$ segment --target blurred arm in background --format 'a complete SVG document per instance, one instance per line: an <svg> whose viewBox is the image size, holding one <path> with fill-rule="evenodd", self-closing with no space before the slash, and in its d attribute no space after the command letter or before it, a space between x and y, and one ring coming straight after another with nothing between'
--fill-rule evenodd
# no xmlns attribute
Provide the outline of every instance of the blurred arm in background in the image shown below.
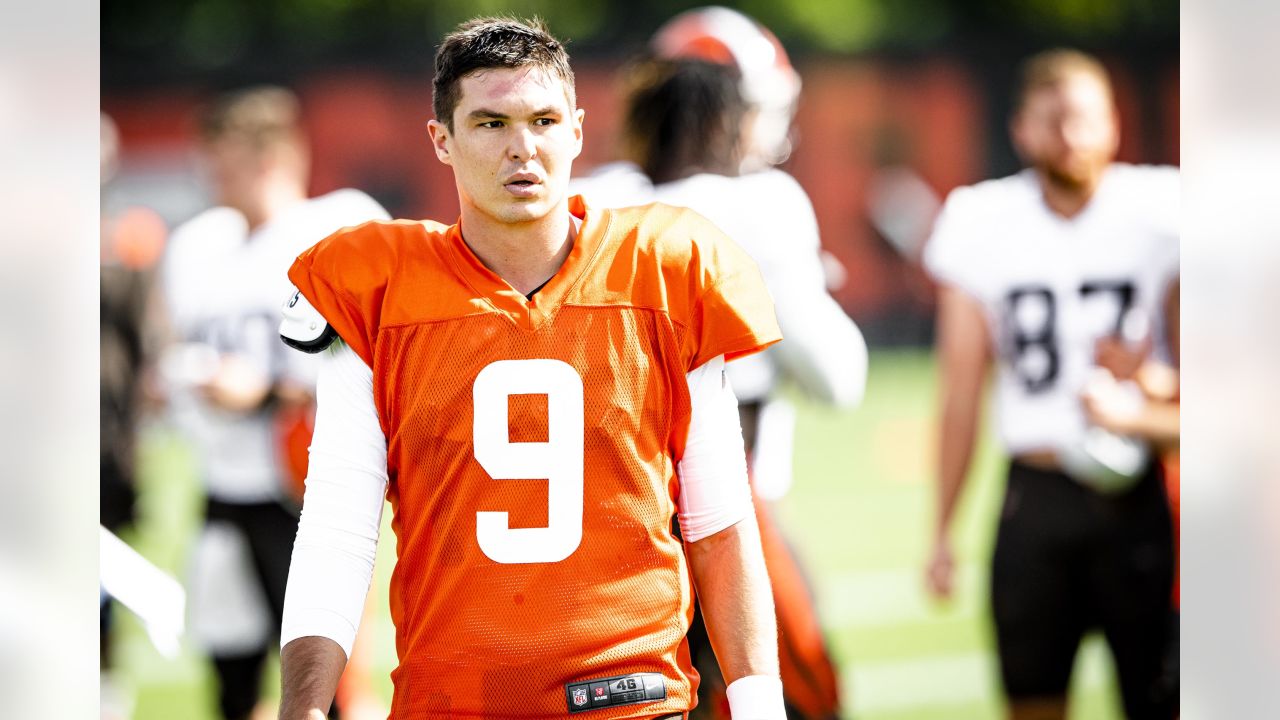
<svg viewBox="0 0 1280 720"><path fill-rule="evenodd" d="M804 391L824 403L844 408L852 408L860 404L865 392L868 358L866 342L859 328L827 291L818 248L813 246L812 252L795 252L786 273L774 273L768 278L779 322L786 341L777 345L776 354L787 375L792 376Z"/></svg>
<svg viewBox="0 0 1280 720"><path fill-rule="evenodd" d="M1098 365L1108 369L1118 379L1133 379L1142 390L1145 401L1137 410L1122 403L1110 402L1106 396L1087 392L1082 399L1087 417L1093 423L1118 434L1135 436L1145 439L1161 450L1177 449L1180 444L1180 376L1178 367L1180 332L1180 281L1174 280L1166 297L1164 312L1167 345L1171 362L1165 362L1139 353L1116 339L1108 338L1099 341L1096 351Z"/></svg>
<svg viewBox="0 0 1280 720"><path fill-rule="evenodd" d="M950 528L957 502L968 473L976 438L985 377L991 360L989 334L983 309L978 301L959 289L945 285L940 288L938 307L937 339L940 386L941 421L939 428L938 503L933 550L928 569L928 586L937 597L950 597L953 589L954 563L950 537Z"/></svg>

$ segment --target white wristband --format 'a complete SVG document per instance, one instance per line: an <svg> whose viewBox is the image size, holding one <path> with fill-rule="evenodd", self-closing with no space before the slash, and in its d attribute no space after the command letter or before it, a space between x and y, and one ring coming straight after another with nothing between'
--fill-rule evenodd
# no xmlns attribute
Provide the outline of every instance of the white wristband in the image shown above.
<svg viewBox="0 0 1280 720"><path fill-rule="evenodd" d="M727 695L732 720L787 720L783 699L782 681L776 676L752 675L740 678L727 686Z"/></svg>

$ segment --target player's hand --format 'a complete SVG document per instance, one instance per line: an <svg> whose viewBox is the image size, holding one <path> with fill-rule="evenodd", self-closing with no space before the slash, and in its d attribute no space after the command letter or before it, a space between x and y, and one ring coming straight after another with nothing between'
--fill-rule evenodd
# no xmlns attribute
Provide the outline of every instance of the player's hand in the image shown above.
<svg viewBox="0 0 1280 720"><path fill-rule="evenodd" d="M926 572L926 584L931 594L936 598L946 600L952 597L955 567L951 546L948 540L942 537L935 544Z"/></svg>
<svg viewBox="0 0 1280 720"><path fill-rule="evenodd" d="M242 357L235 355L223 355L215 371L208 380L200 385L200 390L211 403L225 410L236 412L248 412L258 409L266 399L271 389L270 378L258 368Z"/></svg>
<svg viewBox="0 0 1280 720"><path fill-rule="evenodd" d="M1116 336L1109 336L1098 339L1095 345L1095 364L1110 371L1117 380L1133 379L1149 354L1152 345L1148 342L1135 346Z"/></svg>
<svg viewBox="0 0 1280 720"><path fill-rule="evenodd" d="M1086 417L1090 424L1100 427L1110 432L1122 435L1133 434L1146 402L1140 390L1132 383L1121 383L1105 371L1097 370L1093 376L1089 379L1081 396L1081 400Z"/></svg>
<svg viewBox="0 0 1280 720"><path fill-rule="evenodd" d="M1137 372L1135 379L1147 397L1160 401L1175 401L1178 395L1180 387L1180 379L1178 370L1169 365L1157 361L1147 360Z"/></svg>

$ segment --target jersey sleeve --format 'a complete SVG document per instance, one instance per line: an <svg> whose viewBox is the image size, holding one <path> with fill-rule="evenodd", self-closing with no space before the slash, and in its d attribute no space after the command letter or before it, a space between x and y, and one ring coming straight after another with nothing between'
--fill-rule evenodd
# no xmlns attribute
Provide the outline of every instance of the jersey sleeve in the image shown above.
<svg viewBox="0 0 1280 720"><path fill-rule="evenodd" d="M382 305L394 259L386 228L375 221L340 230L304 252L296 259L289 271L289 280L366 364L372 367Z"/></svg>
<svg viewBox="0 0 1280 720"><path fill-rule="evenodd" d="M342 225L355 225L370 220L390 220L391 218L386 209L372 197L362 191L351 188L346 188L332 193L338 206L339 218Z"/></svg>
<svg viewBox="0 0 1280 720"><path fill-rule="evenodd" d="M975 247L974 226L973 188L962 187L955 190L948 197L934 226L933 232L924 249L923 262L928 273L938 282L954 286L977 298L982 298L981 265L983 254Z"/></svg>
<svg viewBox="0 0 1280 720"><path fill-rule="evenodd" d="M691 218L687 225L692 236L693 252L689 266L693 295L684 350L687 372L722 354L727 362L760 351L782 339L771 298L758 268L751 258L709 221L689 211Z"/></svg>
<svg viewBox="0 0 1280 720"><path fill-rule="evenodd" d="M865 385L868 350L860 330L827 291L817 219L807 194L795 179L782 171L772 170L760 176L760 181L768 181L769 197L776 198L771 233L788 233L786 243L768 242L775 238L764 238L763 249L770 253L767 260L756 254L765 280L773 298L779 324L787 340L777 347L776 356L782 367L806 391L824 402L850 408L860 403Z"/></svg>

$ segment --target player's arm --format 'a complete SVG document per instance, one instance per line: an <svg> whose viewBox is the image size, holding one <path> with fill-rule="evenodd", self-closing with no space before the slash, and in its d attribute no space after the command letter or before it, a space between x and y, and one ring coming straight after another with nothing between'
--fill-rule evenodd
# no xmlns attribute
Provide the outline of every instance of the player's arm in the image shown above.
<svg viewBox="0 0 1280 720"><path fill-rule="evenodd" d="M282 693L279 716L279 720L327 720L330 707L348 658L339 644L328 638L309 636L294 640L282 648L280 652Z"/></svg>
<svg viewBox="0 0 1280 720"><path fill-rule="evenodd" d="M688 549L690 567L711 643L727 684L733 720L784 720L773 600L750 493L736 399L724 371L724 357L717 357L688 375L692 414L686 447L678 466L681 488L678 518Z"/></svg>
<svg viewBox="0 0 1280 720"><path fill-rule="evenodd" d="M224 410L241 413L255 412L270 404L286 407L295 407L309 404L313 400L317 366L307 354L329 346L337 338L336 333L296 289L283 309L282 338L289 346L305 351L301 353L286 353L282 362L271 368L252 362L248 356L235 353L221 355L215 370L201 385L202 392L210 403Z"/></svg>
<svg viewBox="0 0 1280 720"><path fill-rule="evenodd" d="M1093 393L1086 391L1083 401L1087 417L1093 423L1118 434L1141 437L1160 449L1177 448L1180 443L1180 404L1179 399L1180 377L1177 367L1152 359L1146 359L1132 376L1144 393L1145 402L1137 409L1123 399L1113 400L1104 393ZM1164 319L1170 354L1176 365L1179 355L1180 283L1176 277L1165 298Z"/></svg>
<svg viewBox="0 0 1280 720"><path fill-rule="evenodd" d="M778 238L787 237L787 249L762 268L771 294L778 323L786 340L775 347L776 357L787 373L811 396L837 407L852 408L860 404L865 390L868 361L867 345L859 328L827 291L818 224L809 198L799 184L787 174L776 172L767 176L775 179L774 196L777 205L774 213L765 213L764 223L776 218L783 223L768 230Z"/></svg>
<svg viewBox="0 0 1280 720"><path fill-rule="evenodd" d="M1126 400L1114 400L1101 393L1086 393L1083 400L1086 414L1090 422L1116 434L1143 438L1159 449L1176 448L1180 442L1180 407L1179 402L1148 397L1144 403L1136 408Z"/></svg>
<svg viewBox="0 0 1280 720"><path fill-rule="evenodd" d="M978 300L965 292L949 285L942 285L938 304L937 339L941 413L939 435L937 512L933 554L928 571L929 587L938 595L946 597L951 593L954 567L950 539L950 528L957 502L968 473L977 434L983 387L990 360L989 332L983 308Z"/></svg>
<svg viewBox="0 0 1280 720"><path fill-rule="evenodd" d="M753 513L730 527L689 545L689 562L710 640L726 683L734 720L783 720L782 689L779 673L776 618L769 578L765 567L756 517Z"/></svg>
<svg viewBox="0 0 1280 720"><path fill-rule="evenodd" d="M338 344L321 366L317 386L318 404L301 519L292 557L281 632L281 720L319 720L326 717L354 641L372 576L387 480L386 443L373 402L372 372L349 346Z"/></svg>
<svg viewBox="0 0 1280 720"><path fill-rule="evenodd" d="M271 395L272 384L268 376L243 357L236 354L227 354L220 357L216 370L200 387L201 392L210 403L221 409L233 412L246 413L254 411L263 406Z"/></svg>
<svg viewBox="0 0 1280 720"><path fill-rule="evenodd" d="M797 263L797 267L771 284L778 321L786 341L777 345L777 354L782 364L805 391L824 402L840 407L857 407L864 395L868 362L868 350L862 334L854 322L825 290L820 264L815 254L811 263Z"/></svg>
<svg viewBox="0 0 1280 720"><path fill-rule="evenodd" d="M257 411L269 403L275 403L281 406L292 406L305 405L313 399L312 383L292 369L300 363L289 362L285 372L274 378L239 354L226 354L221 357L217 369L201 388L206 398L216 406L232 412L247 413Z"/></svg>

